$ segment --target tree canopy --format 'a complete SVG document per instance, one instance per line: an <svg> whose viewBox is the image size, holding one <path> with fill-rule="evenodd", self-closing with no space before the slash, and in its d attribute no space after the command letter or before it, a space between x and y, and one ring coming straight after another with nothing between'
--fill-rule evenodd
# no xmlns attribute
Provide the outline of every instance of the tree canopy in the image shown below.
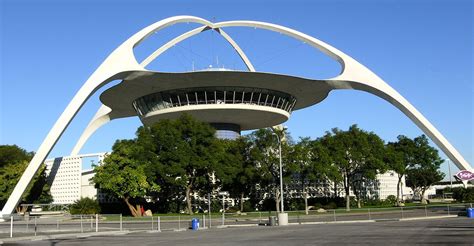
<svg viewBox="0 0 474 246"><path fill-rule="evenodd" d="M326 134L322 139L323 144L327 147L332 158L333 163L338 170L340 175L337 179L342 180L346 198L346 209L350 211L350 187L355 194L359 208L364 190L364 184L374 180L377 173L382 173L387 169L383 161L384 151L384 143L382 139L373 132L367 132L357 127L357 125L352 125L347 131L343 131L336 128Z"/></svg>
<svg viewBox="0 0 474 246"><path fill-rule="evenodd" d="M28 165L34 154L33 152L29 152L15 145L0 145L0 180L3 180L0 183L0 207L3 207ZM46 167L43 163L28 186L25 192L22 196L20 203L26 203L30 204L35 203L48 203L52 202L52 197L50 193L50 186L47 181L46 171Z"/></svg>
<svg viewBox="0 0 474 246"><path fill-rule="evenodd" d="M145 172L146 165L149 161L143 157L143 147L138 144L136 140L118 140L114 145L111 153L105 157L102 164L94 167L96 174L92 179L97 188L112 194L121 199L126 203L132 215L137 216L141 216L140 204L133 205L131 199L138 200L153 192L159 191L159 186L150 179Z"/></svg>

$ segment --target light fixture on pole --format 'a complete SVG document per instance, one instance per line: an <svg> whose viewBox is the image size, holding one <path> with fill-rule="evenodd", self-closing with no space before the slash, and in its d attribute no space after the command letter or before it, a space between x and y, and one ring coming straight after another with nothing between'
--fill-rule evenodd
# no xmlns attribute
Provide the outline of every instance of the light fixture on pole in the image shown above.
<svg viewBox="0 0 474 246"><path fill-rule="evenodd" d="M282 145L281 141L281 137L276 132L274 128L270 128L272 129L272 135L274 135L277 137L279 145L279 166L280 186L280 197L281 195L280 204L281 210L279 214L278 215L278 221L279 225L287 225L288 223L288 216L284 211L284 199L283 186L282 167L282 154L281 145ZM284 131L284 127L282 130Z"/></svg>
<svg viewBox="0 0 474 246"><path fill-rule="evenodd" d="M446 159L448 163L448 168L449 178L451 191L452 193L452 187L453 189L452 185L453 187L452 178L450 164L450 159Z"/></svg>
<svg viewBox="0 0 474 246"><path fill-rule="evenodd" d="M222 204L223 208L222 213L222 226L224 226L225 216L225 196L229 196L229 192L227 191L221 191L217 194L221 196L222 196Z"/></svg>

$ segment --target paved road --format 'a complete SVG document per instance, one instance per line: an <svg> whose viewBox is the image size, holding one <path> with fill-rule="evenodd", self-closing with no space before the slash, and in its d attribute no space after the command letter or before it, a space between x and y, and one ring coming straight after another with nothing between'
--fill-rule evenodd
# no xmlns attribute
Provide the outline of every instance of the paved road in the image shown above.
<svg viewBox="0 0 474 246"><path fill-rule="evenodd" d="M397 245L431 244L442 245L474 245L474 219L459 216L459 218L407 221L391 221L367 223L324 224L314 225L294 225L283 227L248 227L217 229L194 231L150 233L144 232L137 232L124 235L102 236L83 238L59 239L51 240L14 242L6 245L112 245L224 245L328 245L354 244Z"/></svg>
<svg viewBox="0 0 474 246"><path fill-rule="evenodd" d="M349 213L340 212L334 214L333 211L308 215L294 216L289 216L289 223L345 221L374 220L388 220L419 217L451 215L456 214L460 211L465 211L465 207L452 207L441 206L439 207L429 207L425 211L425 207L415 207L395 209L366 209L353 211ZM79 217L73 220L66 217L59 217L41 218L37 219L36 235L49 235L69 233L91 232L95 232L95 221L94 217L84 216L81 224ZM130 218L123 221L122 229L131 231L157 229L157 217L153 218L153 224L151 217L130 221ZM160 229L163 231L177 230L187 228L191 219L189 216L173 217L161 217ZM226 225L247 224L256 224L268 222L268 212L259 214L253 214L255 218L227 215L225 222ZM29 221L18 219L14 221L13 232L14 237L34 236L35 232L34 220L31 217ZM120 230L120 225L119 221L111 221L109 215L101 215L99 222L99 231L116 231ZM10 222L0 223L0 239L10 237ZM212 226L221 225L221 220L219 216L213 216ZM201 226L205 225L209 226L209 219L203 220L199 214L195 216L201 219ZM108 217L108 221L103 219ZM117 215L115 219L119 219Z"/></svg>

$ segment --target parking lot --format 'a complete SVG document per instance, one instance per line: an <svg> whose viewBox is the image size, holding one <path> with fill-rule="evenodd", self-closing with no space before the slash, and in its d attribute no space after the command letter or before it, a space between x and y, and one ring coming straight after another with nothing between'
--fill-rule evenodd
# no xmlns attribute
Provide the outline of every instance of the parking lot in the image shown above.
<svg viewBox="0 0 474 246"><path fill-rule="evenodd" d="M304 225L293 225L282 227L275 227L255 226L201 230L197 231L182 231L178 232L170 231L158 233L142 232L135 232L127 234L100 235L96 236L87 235L57 239L29 240L13 242L4 242L5 245L124 245L132 244L137 245L277 245L354 244L398 245L407 244L437 244L460 245L474 245L474 219L463 217L456 218L415 220L411 221L388 221L364 223L354 223L356 222Z"/></svg>

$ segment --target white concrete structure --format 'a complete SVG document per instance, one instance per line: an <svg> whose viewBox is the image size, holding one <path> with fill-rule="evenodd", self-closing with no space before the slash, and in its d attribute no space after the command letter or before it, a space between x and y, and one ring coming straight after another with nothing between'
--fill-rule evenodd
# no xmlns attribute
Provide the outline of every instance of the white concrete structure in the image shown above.
<svg viewBox="0 0 474 246"><path fill-rule="evenodd" d="M72 155L77 154L88 138L101 126L113 119L138 115L145 124L164 118L173 118L183 112L188 112L196 116L212 120L216 123L227 123L240 124L241 129L276 125L288 119L292 111L313 105L325 99L331 90L346 89L362 90L382 98L398 108L429 136L460 169L473 169L468 163L431 123L402 96L375 74L354 59L328 44L308 35L286 27L269 23L253 21L231 21L215 23L193 16L175 16L157 22L139 31L114 50L88 79L77 93L56 122L37 151L2 210L2 215L8 215L13 212L27 186L38 169L71 121L91 95L104 85L114 80L123 80L120 84L111 88L102 94L101 99L103 103L73 149ZM331 79L317 80L306 79L290 76L256 72L246 55L221 28L236 26L259 28L281 33L299 40L323 52L340 63L341 71L339 75ZM144 67L163 52L179 42L206 30L215 30L224 36L234 48L248 67L249 72L222 71L211 71L187 73L161 73L148 70ZM162 29L177 23L186 23L187 21L204 25L172 40L158 49L141 63L137 62L133 49L145 39ZM232 99L232 103L222 105L221 97L214 96L214 101L202 103L202 98L197 93L223 91L217 89L218 86L246 88L237 92L242 97L242 101ZM196 95L193 105L187 97L187 104L165 101L161 92L177 96L180 89L187 89L186 96ZM267 95L279 101L269 103L268 98L250 99L246 100L244 94L256 88L269 89L265 92L259 91L260 95ZM118 92L128 90L124 96L132 93L134 97L114 98L114 92ZM230 122L241 119L250 119L255 116L255 121ZM201 86L200 90L189 90L197 86ZM149 111L149 105L154 107ZM139 105L140 100L145 104ZM235 89L232 96L236 95Z"/></svg>
<svg viewBox="0 0 474 246"><path fill-rule="evenodd" d="M48 182L50 185L50 190L53 200L52 204L71 204L82 197L87 197L96 199L97 192L90 180L94 175L93 171L87 170L83 171L83 158L93 158L97 159L97 163L101 162L106 154L104 153L98 153L96 154L92 154L72 156L68 156L52 159L45 160L46 168L46 173L48 177Z"/></svg>
<svg viewBox="0 0 474 246"><path fill-rule="evenodd" d="M398 174L393 171L388 171L385 173L376 175L375 180L367 182L363 184L363 191L362 197L367 198L377 198L382 200L386 199L389 195L397 196L397 192ZM344 195L345 193L342 183L337 186L337 194L335 194L334 183L328 180L323 180L309 185L308 190L308 197L330 197ZM292 184L291 181L287 186L287 190L286 194L290 197L295 198L302 198L303 196L301 189L301 185L296 182ZM402 177L401 186L399 193L399 198L404 198L411 197L412 192L410 188L406 186L405 177ZM352 186L349 189L349 195L354 196Z"/></svg>
<svg viewBox="0 0 474 246"><path fill-rule="evenodd" d="M397 196L397 194L398 174L396 172L392 171L387 171L386 173L382 174L377 174L376 178L377 182L375 189L376 192L379 198L379 199L385 200L388 196L392 195ZM401 188L399 192L399 197L402 198L406 197L407 194L410 194L411 188L407 187L405 182L405 178L403 175L401 183Z"/></svg>

